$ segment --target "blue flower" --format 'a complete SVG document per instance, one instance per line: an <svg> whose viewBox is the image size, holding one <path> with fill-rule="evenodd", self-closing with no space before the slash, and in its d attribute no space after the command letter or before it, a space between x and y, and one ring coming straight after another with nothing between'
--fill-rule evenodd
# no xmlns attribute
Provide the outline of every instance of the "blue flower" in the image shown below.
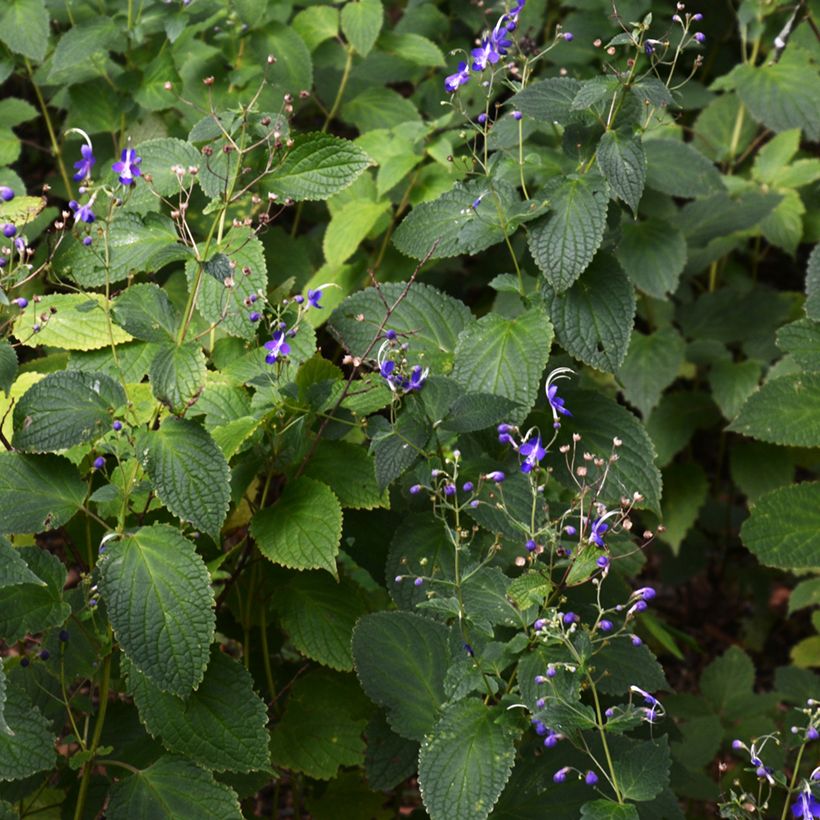
<svg viewBox="0 0 820 820"><path fill-rule="evenodd" d="M552 409L559 414L568 416L572 416L571 412L565 408L564 404L565 404L564 400L557 395L558 385L551 385L547 391L547 396L548 402Z"/></svg>
<svg viewBox="0 0 820 820"><path fill-rule="evenodd" d="M820 818L820 802L809 791L803 791L792 806L792 815L800 820L813 820L813 818Z"/></svg>
<svg viewBox="0 0 820 820"><path fill-rule="evenodd" d="M409 381L405 389L408 392L419 390L422 388L425 382L429 371L416 364L412 369Z"/></svg>
<svg viewBox="0 0 820 820"><path fill-rule="evenodd" d="M89 204L81 205L76 200L70 200L69 206L73 212L75 223L81 221L87 223L93 223L95 220L95 216Z"/></svg>
<svg viewBox="0 0 820 820"><path fill-rule="evenodd" d="M557 770L553 776L553 781L557 783L563 783L566 779L567 773L570 771L570 767L562 767L564 768Z"/></svg>
<svg viewBox="0 0 820 820"><path fill-rule="evenodd" d="M7 238L12 238L16 235L17 231L16 226L10 223L3 224L2 231L3 235Z"/></svg>
<svg viewBox="0 0 820 820"><path fill-rule="evenodd" d="M546 450L542 445L540 435L536 434L533 441L526 441L519 446L519 454L526 457L520 468L523 473L529 473L536 467L537 467L546 454Z"/></svg>
<svg viewBox="0 0 820 820"><path fill-rule="evenodd" d="M308 300L309 306L318 309L323 309L319 302L323 294L322 289L308 289Z"/></svg>
<svg viewBox="0 0 820 820"><path fill-rule="evenodd" d="M444 83L446 91L453 93L457 91L462 86L469 82L470 76L470 71L466 62L460 62L458 65L458 71L455 73L446 77Z"/></svg>
<svg viewBox="0 0 820 820"><path fill-rule="evenodd" d="M598 781L598 776L592 771L588 771L585 776L584 780L587 785L595 785Z"/></svg>
<svg viewBox="0 0 820 820"><path fill-rule="evenodd" d="M481 46L470 51L473 58L472 69L475 71L482 71L486 69L488 65L494 65L499 62L502 52L498 51L498 46L494 40L492 34L481 42Z"/></svg>
<svg viewBox="0 0 820 820"><path fill-rule="evenodd" d="M80 181L90 176L92 167L95 163L91 144L84 144L80 147L82 159L74 163L74 168L78 170L72 177L74 181ZM114 168L115 172L118 169Z"/></svg>
<svg viewBox="0 0 820 820"><path fill-rule="evenodd" d="M136 178L142 175L139 168L142 158L137 156L136 151L132 148L122 149L121 160L113 164L112 170L119 175L119 181L124 185L130 185L134 183Z"/></svg>
<svg viewBox="0 0 820 820"><path fill-rule="evenodd" d="M7 186L0 186L0 199L7 202L13 200L15 193L13 189Z"/></svg>
<svg viewBox="0 0 820 820"><path fill-rule="evenodd" d="M503 482L505 479L505 474L501 471L493 471L483 476L488 480L490 480L499 483Z"/></svg>
<svg viewBox="0 0 820 820"><path fill-rule="evenodd" d="M604 548L605 544L603 540L603 534L609 529L608 524L598 517L592 524L589 540L600 548Z"/></svg>
<svg viewBox="0 0 820 820"><path fill-rule="evenodd" d="M271 364L275 363L280 356L287 356L291 351L290 345L285 341L286 337L284 332L281 330L274 332L272 339L264 344L264 348L269 351L266 357L266 363Z"/></svg>

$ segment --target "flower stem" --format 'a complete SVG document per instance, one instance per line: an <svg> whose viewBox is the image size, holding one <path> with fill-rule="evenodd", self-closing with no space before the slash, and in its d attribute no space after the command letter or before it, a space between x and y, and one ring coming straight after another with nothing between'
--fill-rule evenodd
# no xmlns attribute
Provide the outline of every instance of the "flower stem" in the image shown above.
<svg viewBox="0 0 820 820"><path fill-rule="evenodd" d="M596 721L601 739L603 748L610 774L611 783L618 803L623 804L624 800L617 783L614 767L607 741L604 726L603 716L601 710L596 686L588 672L587 677L590 684L596 715Z"/></svg>
<svg viewBox="0 0 820 820"><path fill-rule="evenodd" d="M805 749L806 743L804 742L800 747L796 758L792 775L789 785L788 793L786 797L781 815L780 820L786 820L788 813L789 801L795 786L798 776L803 754Z"/></svg>

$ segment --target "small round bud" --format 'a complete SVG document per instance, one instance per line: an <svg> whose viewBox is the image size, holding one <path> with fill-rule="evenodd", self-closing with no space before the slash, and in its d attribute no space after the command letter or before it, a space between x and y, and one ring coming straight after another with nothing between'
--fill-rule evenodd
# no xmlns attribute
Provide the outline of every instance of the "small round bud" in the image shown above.
<svg viewBox="0 0 820 820"><path fill-rule="evenodd" d="M103 468L105 465L105 459L103 456L99 456L93 460L93 468L98 470Z"/></svg>
<svg viewBox="0 0 820 820"><path fill-rule="evenodd" d="M112 425L112 429L116 432L117 432L121 431L123 426L121 421L117 420L115 420Z"/></svg>

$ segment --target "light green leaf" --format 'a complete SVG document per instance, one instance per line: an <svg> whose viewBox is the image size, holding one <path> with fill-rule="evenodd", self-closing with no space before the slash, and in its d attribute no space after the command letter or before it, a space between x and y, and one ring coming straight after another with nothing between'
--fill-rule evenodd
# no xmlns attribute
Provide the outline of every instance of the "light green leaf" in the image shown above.
<svg viewBox="0 0 820 820"><path fill-rule="evenodd" d="M571 107L573 101L581 85L578 80L567 77L556 77L532 83L524 90L511 97L510 104L523 113L539 121L550 124L554 123L565 124L577 115L573 114Z"/></svg>
<svg viewBox="0 0 820 820"><path fill-rule="evenodd" d="M616 374L624 388L624 395L628 402L637 408L645 419L657 404L665 388L675 381L685 357L685 343L679 333L672 327L666 327L648 335L636 331L632 333L626 358Z"/></svg>
<svg viewBox="0 0 820 820"><path fill-rule="evenodd" d="M729 361L718 361L713 363L710 370L709 379L713 399L726 419L733 419L738 413L745 402L758 385L761 373L761 365L752 359L739 362Z"/></svg>
<svg viewBox="0 0 820 820"><path fill-rule="evenodd" d="M806 315L811 319L815 321L820 321L820 243L814 246L809 258L806 273L806 298L805 307Z"/></svg>
<svg viewBox="0 0 820 820"><path fill-rule="evenodd" d="M7 0L0 11L0 40L14 53L20 54L38 62L43 60L47 49L49 30L49 15L43 0Z"/></svg>
<svg viewBox="0 0 820 820"><path fill-rule="evenodd" d="M760 221L760 230L768 242L784 250L793 257L803 236L803 219L806 209L800 196L795 190L782 190L782 198L775 208Z"/></svg>
<svg viewBox="0 0 820 820"><path fill-rule="evenodd" d="M8 396L12 385L16 378L18 370L18 365L17 356L14 349L6 338L0 339L0 389Z"/></svg>
<svg viewBox="0 0 820 820"><path fill-rule="evenodd" d="M30 456L12 452L0 452L0 507L3 511L0 521L0 534L13 533L35 533L57 528L63 525L82 507L87 489L76 468L66 458L50 455L38 455Z"/></svg>
<svg viewBox="0 0 820 820"><path fill-rule="evenodd" d="M0 730L0 781L21 780L39 772L54 768L56 760L55 738L51 730L50 722L46 720L21 689L12 686L8 689L4 712L6 725L10 732ZM0 716L0 725L4 722Z"/></svg>
<svg viewBox="0 0 820 820"><path fill-rule="evenodd" d="M288 197L296 201L309 200L324 200L349 186L372 162L364 152L349 141L327 134L315 132L299 135L281 163L267 179L267 190L283 199Z"/></svg>
<svg viewBox="0 0 820 820"><path fill-rule="evenodd" d="M419 756L419 784L423 800L432 820L482 820L489 816L509 778L515 759L515 732L503 724L505 716L502 707L488 707L479 699L469 698L449 706L427 740L422 744Z"/></svg>
<svg viewBox="0 0 820 820"><path fill-rule="evenodd" d="M810 447L820 446L820 373L804 373L785 376L768 382L750 396L728 429L753 438L775 444Z"/></svg>
<svg viewBox="0 0 820 820"><path fill-rule="evenodd" d="M137 146L137 153L142 159L140 169L143 175L148 174L152 177L151 187L162 196L170 196L179 195L184 188L189 188L192 178L188 171L189 167L198 167L205 162L202 156L193 145L180 139L170 138L146 140ZM171 169L175 166L181 166L184 171L182 179Z"/></svg>
<svg viewBox="0 0 820 820"><path fill-rule="evenodd" d="M719 171L711 161L705 157L690 144L668 139L651 139L644 142L647 164L647 186L661 192L674 196L690 198L705 196L722 190L724 186Z"/></svg>
<svg viewBox="0 0 820 820"><path fill-rule="evenodd" d="M304 474L329 485L343 507L355 509L371 509L377 507L389 507L389 497L377 484L373 459L362 446L347 442L322 440L309 461Z"/></svg>
<svg viewBox="0 0 820 820"><path fill-rule="evenodd" d="M610 130L604 133L598 145L596 159L599 169L606 179L615 195L622 200L636 213L643 191L646 179L646 156L640 139L633 134Z"/></svg>
<svg viewBox="0 0 820 820"><path fill-rule="evenodd" d="M774 184L779 171L791 161L799 149L801 133L799 127L782 133L775 136L762 146L755 157L753 169L753 176L761 182L768 184Z"/></svg>
<svg viewBox="0 0 820 820"><path fill-rule="evenodd" d="M612 748L613 766L621 794L624 798L639 801L649 801L661 793L668 783L671 758L667 737L662 737L657 739L640 742L633 741L620 737L611 739L610 744Z"/></svg>
<svg viewBox="0 0 820 820"><path fill-rule="evenodd" d="M531 228L529 235L529 249L536 263L544 274L549 285L558 293L567 290L589 266L602 241L605 225L608 201L607 186L604 180L591 177L570 176L564 178L550 197L550 213Z"/></svg>
<svg viewBox="0 0 820 820"><path fill-rule="evenodd" d="M306 656L324 665L340 671L351 671L353 667L351 637L356 620L369 609L360 588L354 583L344 578L339 584L324 573L309 572L290 578L274 599L282 627L293 645Z"/></svg>
<svg viewBox="0 0 820 820"><path fill-rule="evenodd" d="M318 45L328 39L334 38L338 35L340 21L338 9L328 5L319 5L306 8L299 12L291 21L291 25L304 41L310 51L314 50Z"/></svg>
<svg viewBox="0 0 820 820"><path fill-rule="evenodd" d="M332 264L342 264L354 254L363 240L367 237L380 218L390 207L389 202L373 202L369 200L356 200L348 203L333 215L326 229L323 241L323 249L326 260Z"/></svg>
<svg viewBox="0 0 820 820"><path fill-rule="evenodd" d="M14 223L18 228L34 220L46 206L46 197L23 196L16 196L12 201L0 201L0 221Z"/></svg>
<svg viewBox="0 0 820 820"><path fill-rule="evenodd" d="M138 450L142 463L160 499L174 515L185 521L189 521L216 539L226 516L230 498L230 471L225 458L209 433L196 423L185 419L167 418L158 430L146 432Z"/></svg>
<svg viewBox="0 0 820 820"><path fill-rule="evenodd" d="M181 697L163 691L126 659L123 665L128 690L139 710L141 720L151 735L160 738L169 751L181 755L210 770L244 772L268 768L269 762L266 706L254 690L252 678L242 665L214 646L203 678L196 690Z"/></svg>
<svg viewBox="0 0 820 820"><path fill-rule="evenodd" d="M413 103L393 89L372 87L366 89L346 103L341 109L341 119L355 126L362 134L374 130L398 127L405 123L419 123L421 119L418 111Z"/></svg>
<svg viewBox="0 0 820 820"><path fill-rule="evenodd" d="M164 756L145 769L114 784L106 814L109 820L152 820L193 817L199 820L242 820L243 816L236 794L226 785L216 782L211 773L182 758Z"/></svg>
<svg viewBox="0 0 820 820"><path fill-rule="evenodd" d="M495 313L490 313L464 330L459 337L452 376L464 390L474 391L503 396L516 402L521 406L510 417L514 423L522 422L535 403L553 339L553 327L543 310L535 308L510 319Z"/></svg>
<svg viewBox="0 0 820 820"><path fill-rule="evenodd" d="M473 320L470 310L461 302L426 284L414 283L408 287L405 283L389 283L381 284L380 289L368 288L349 297L334 311L329 320L330 329L338 336L353 356L364 356L370 347L370 355L374 360L379 343L370 346L387 312L383 300L390 306L396 305L385 328L407 335L410 346L408 353L409 359L445 373L449 368L459 335ZM364 321L359 321L358 316L364 316ZM399 301L406 289L406 296Z"/></svg>
<svg viewBox="0 0 820 820"><path fill-rule="evenodd" d="M263 425L263 419L250 416L244 416L233 420L223 425L210 428L210 434L228 461L243 448L243 444Z"/></svg>
<svg viewBox="0 0 820 820"><path fill-rule="evenodd" d="M636 807L631 804L619 804L609 800L601 799L585 803L581 808L581 816L582 820L639 820L639 815Z"/></svg>
<svg viewBox="0 0 820 820"><path fill-rule="evenodd" d="M382 27L384 12L381 0L349 0L341 10L341 29L347 40L361 57L366 57L374 46Z"/></svg>
<svg viewBox="0 0 820 820"><path fill-rule="evenodd" d="M790 650L790 658L792 662L796 667L806 669L820 666L820 635L812 635L796 643ZM813 621L816 627L820 620L815 617Z"/></svg>
<svg viewBox="0 0 820 820"><path fill-rule="evenodd" d="M726 93L715 98L701 112L696 119L694 128L693 147L715 162L727 162L744 152L754 138L757 132L757 126L750 117L740 114L741 102L736 93ZM739 132L735 134L738 122L740 122Z"/></svg>
<svg viewBox="0 0 820 820"><path fill-rule="evenodd" d="M25 100L13 97L7 97L0 101L0 127L10 128L32 120L39 116L37 109Z"/></svg>
<svg viewBox="0 0 820 820"><path fill-rule="evenodd" d="M37 303L32 302L25 310L21 311L14 324L13 333L22 345L29 347L46 346L69 350L91 350L118 344L131 340L131 336L116 325L109 326L104 308L105 298L102 294L87 293L83 294L53 294L45 296ZM42 313L50 314L46 324L39 321ZM42 327L37 333L33 332L36 323Z"/></svg>
<svg viewBox="0 0 820 820"><path fill-rule="evenodd" d="M160 689L186 698L202 681L214 632L213 594L207 569L192 543L167 523L140 528L116 541L109 542L100 563L100 587L117 641L129 660Z"/></svg>
<svg viewBox="0 0 820 820"><path fill-rule="evenodd" d="M744 544L762 564L788 570L812 569L820 566L820 482L797 484L776 489L758 499L741 529L741 538Z"/></svg>
<svg viewBox="0 0 820 820"><path fill-rule="evenodd" d="M51 373L30 387L14 408L14 446L20 450L42 452L63 450L75 445L96 440L109 431L114 411L127 400L121 385L103 374L64 370Z"/></svg>
<svg viewBox="0 0 820 820"><path fill-rule="evenodd" d="M789 601L789 615L803 608L820 606L820 577L817 577L804 580L797 584L790 594Z"/></svg>
<svg viewBox="0 0 820 820"><path fill-rule="evenodd" d="M657 536L670 546L675 555L679 554L680 547L687 533L697 520L698 514L707 497L709 486L708 479L702 468L694 463L679 464L674 462L663 470L663 488L662 520L666 530Z"/></svg>
<svg viewBox="0 0 820 820"><path fill-rule="evenodd" d="M270 84L283 92L287 92L296 96L301 90L310 90L313 86L313 67L310 53L304 41L292 27L283 22L267 21L264 26L263 36L256 47L265 49L256 52L264 59L264 55L271 54L276 55L276 61L266 72ZM291 13L287 7L277 6L284 15L285 21Z"/></svg>
<svg viewBox="0 0 820 820"><path fill-rule="evenodd" d="M543 291L558 341L566 351L576 358L600 370L616 373L626 357L636 306L634 289L614 258L602 254L569 289L562 293L555 293L545 282Z"/></svg>
<svg viewBox="0 0 820 820"><path fill-rule="evenodd" d="M258 512L251 521L251 533L263 555L273 562L294 569L325 569L335 577L337 573L335 559L338 554L342 531L342 511L339 501L327 485L304 476L287 485L277 503Z"/></svg>
<svg viewBox="0 0 820 820"><path fill-rule="evenodd" d="M154 396L179 416L196 401L204 386L206 374L206 359L199 342L189 342L180 346L170 343L163 347L155 356L150 367L149 376Z"/></svg>
<svg viewBox="0 0 820 820"><path fill-rule="evenodd" d="M412 33L399 33L387 30L383 32L379 40L379 49L426 68L435 67L445 67L445 60L442 51L435 43L426 37Z"/></svg>
<svg viewBox="0 0 820 820"><path fill-rule="evenodd" d="M119 44L117 26L111 18L96 16L90 20L71 27L61 35L51 58L51 65L48 75L48 83L54 85L70 85L99 75L106 65L109 50Z"/></svg>
<svg viewBox="0 0 820 820"><path fill-rule="evenodd" d="M167 295L158 285L151 283L137 283L127 288L113 303L113 319L123 328L135 338L151 342L163 342L175 339L179 318L178 314Z"/></svg>
<svg viewBox="0 0 820 820"><path fill-rule="evenodd" d="M443 624L406 612L379 612L364 616L358 623L353 634L353 654L357 675L366 694L375 702L386 709L388 722L396 733L411 740L420 740L434 728L440 707L445 703L444 677L450 662L449 631Z"/></svg>

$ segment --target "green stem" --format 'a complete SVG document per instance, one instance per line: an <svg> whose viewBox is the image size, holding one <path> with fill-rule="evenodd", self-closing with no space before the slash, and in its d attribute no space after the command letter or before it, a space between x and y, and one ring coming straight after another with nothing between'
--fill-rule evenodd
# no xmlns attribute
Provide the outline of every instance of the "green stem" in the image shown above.
<svg viewBox="0 0 820 820"><path fill-rule="evenodd" d="M353 49L348 45L345 64L337 93L331 108L326 117L323 125L321 131L326 132L331 122L334 118L340 106L348 82L352 67L353 61Z"/></svg>
<svg viewBox="0 0 820 820"><path fill-rule="evenodd" d="M806 745L805 741L800 747L798 752L789 786L789 790L784 805L780 820L786 820L790 803L790 798L794 789L798 776L803 754Z"/></svg>
<svg viewBox="0 0 820 820"><path fill-rule="evenodd" d="M261 645L263 656L263 663L269 694L270 701L275 703L276 699L276 690L270 660L270 653L267 634L267 606L266 603L261 606L260 619Z"/></svg>
<svg viewBox="0 0 820 820"><path fill-rule="evenodd" d="M617 783L616 776L605 732L603 717L596 687L589 673L585 673L590 684L596 715L596 721L601 739L603 748L610 774L611 782L618 803L623 804L624 800Z"/></svg>

